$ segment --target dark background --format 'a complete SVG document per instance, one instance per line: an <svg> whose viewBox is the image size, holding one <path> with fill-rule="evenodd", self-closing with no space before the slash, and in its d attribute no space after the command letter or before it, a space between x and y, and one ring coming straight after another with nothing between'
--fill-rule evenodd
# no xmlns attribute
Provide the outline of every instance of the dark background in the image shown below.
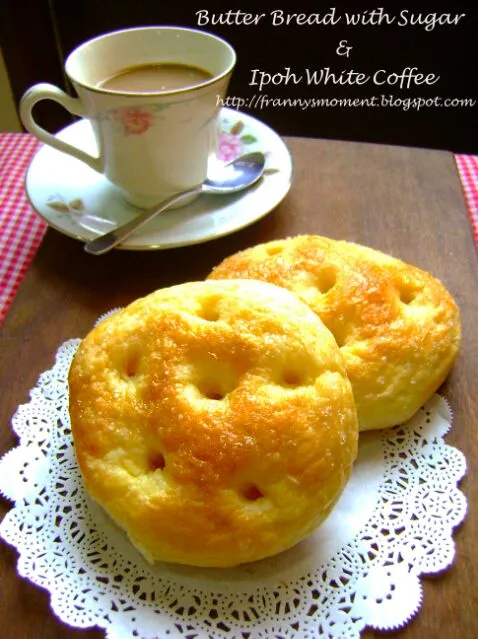
<svg viewBox="0 0 478 639"><path fill-rule="evenodd" d="M0 0L0 34L3 53L17 104L26 89L38 81L52 82L72 92L63 73L63 60L80 43L103 32L134 26L163 24L201 28L227 39L237 49L238 61L229 89L229 95L250 98L258 89L249 85L254 67L273 74L289 67L299 75L307 69L331 68L336 74L345 68L371 74L381 68L396 73L408 66L417 67L421 73L434 73L442 76L435 85L404 89L374 86L371 82L364 86L309 86L304 82L299 85L268 87L262 91L270 98L313 97L317 98L364 97L385 94L401 98L440 96L444 98L475 98L477 83L478 10L476 2L383 2L372 3L320 1L294 2L287 0L272 3L247 1L240 4L216 1L106 0ZM297 107L282 108L242 109L276 129L280 134L405 145L450 150L455 152L478 154L478 106L465 108L424 108L420 110L387 107L321 108L302 110ZM467 13L457 26L437 26L430 32L419 26L346 26L345 18L336 26L303 25L273 26L269 17L271 10L281 9L286 13L325 14L334 6L338 15L383 7L390 15L398 15L403 8L414 14ZM199 26L196 11L207 9L210 16L237 10L268 14L257 26L215 25ZM52 132L70 123L73 118L51 102L39 105L35 114L39 122ZM341 39L353 47L349 58L337 56L336 50Z"/></svg>

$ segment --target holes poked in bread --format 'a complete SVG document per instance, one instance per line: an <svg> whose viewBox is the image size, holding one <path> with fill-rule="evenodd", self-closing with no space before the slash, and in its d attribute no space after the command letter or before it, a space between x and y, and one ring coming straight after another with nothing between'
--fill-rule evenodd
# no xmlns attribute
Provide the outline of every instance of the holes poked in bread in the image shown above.
<svg viewBox="0 0 478 639"><path fill-rule="evenodd" d="M303 271L299 272L293 281L292 290L301 297L306 303L314 300L319 295L324 295L330 291L335 285L337 281L337 275L335 267L331 265L323 265L317 272Z"/></svg>
<svg viewBox="0 0 478 639"><path fill-rule="evenodd" d="M318 364L316 359L307 353L293 352L292 351L284 355L271 358L268 362L266 366L269 372L269 378L273 384L287 390L295 390L307 386L313 385L317 377L323 373L322 369Z"/></svg>
<svg viewBox="0 0 478 639"><path fill-rule="evenodd" d="M220 318L219 301L217 296L209 296L201 300L201 306L197 314L200 318L206 321L211 322L217 322Z"/></svg>
<svg viewBox="0 0 478 639"><path fill-rule="evenodd" d="M319 291L323 294L325 294L331 290L335 285L337 281L337 275L336 271L334 267L330 265L326 265L321 268L319 272L316 276L316 286Z"/></svg>
<svg viewBox="0 0 478 639"><path fill-rule="evenodd" d="M303 372L291 367L287 367L282 372L282 382L284 386L289 387L298 387L306 384L306 374Z"/></svg>
<svg viewBox="0 0 478 639"><path fill-rule="evenodd" d="M414 301L417 296L417 291L413 288L409 286L401 286L398 291L400 302L405 305L409 305Z"/></svg>
<svg viewBox="0 0 478 639"><path fill-rule="evenodd" d="M209 379L205 379L199 381L197 385L199 392L204 398L215 401L219 401L224 399L227 394L226 390L221 387L219 380Z"/></svg>
<svg viewBox="0 0 478 639"><path fill-rule="evenodd" d="M127 344L122 345L122 351L117 356L116 365L119 373L125 380L133 380L139 373L141 365L141 354L139 350L136 346L131 345Z"/></svg>
<svg viewBox="0 0 478 639"><path fill-rule="evenodd" d="M165 458L163 452L158 452L154 453L151 453L148 458L148 465L150 472L154 472L157 470L162 470L165 468L166 464Z"/></svg>
<svg viewBox="0 0 478 639"><path fill-rule="evenodd" d="M136 376L138 370L139 360L139 356L135 355L129 358L128 358L125 364L124 369L126 377L131 378Z"/></svg>
<svg viewBox="0 0 478 639"><path fill-rule="evenodd" d="M338 348L343 348L347 343L347 339L348 335L345 331L334 329L336 330L331 331L337 344Z"/></svg>
<svg viewBox="0 0 478 639"><path fill-rule="evenodd" d="M272 257L281 253L284 251L284 246L281 244L273 244L265 247L265 251L267 255Z"/></svg>
<svg viewBox="0 0 478 639"><path fill-rule="evenodd" d="M185 393L190 403L201 399L219 403L227 397L238 385L240 375L232 363L220 359L212 353L195 358L184 367L181 376L185 385Z"/></svg>
<svg viewBox="0 0 478 639"><path fill-rule="evenodd" d="M255 484L246 484L242 489L241 493L245 500L251 502L255 502L264 497L264 495L260 488Z"/></svg>
<svg viewBox="0 0 478 639"><path fill-rule="evenodd" d="M347 345L352 341L353 327L350 323L344 324L337 321L328 321L324 319L324 323L329 330L332 334L335 340L338 347L341 348Z"/></svg>

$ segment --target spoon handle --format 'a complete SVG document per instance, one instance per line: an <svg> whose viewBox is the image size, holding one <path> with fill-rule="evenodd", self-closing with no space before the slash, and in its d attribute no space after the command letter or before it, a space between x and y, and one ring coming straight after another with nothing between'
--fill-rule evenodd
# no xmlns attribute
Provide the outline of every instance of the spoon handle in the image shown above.
<svg viewBox="0 0 478 639"><path fill-rule="evenodd" d="M139 214L131 220L123 225L113 230L90 241L84 245L84 250L88 253L95 255L100 255L107 252L119 244L133 233L138 228L174 204L189 196L200 193L202 189L202 185L198 185L180 193L171 196L161 202Z"/></svg>

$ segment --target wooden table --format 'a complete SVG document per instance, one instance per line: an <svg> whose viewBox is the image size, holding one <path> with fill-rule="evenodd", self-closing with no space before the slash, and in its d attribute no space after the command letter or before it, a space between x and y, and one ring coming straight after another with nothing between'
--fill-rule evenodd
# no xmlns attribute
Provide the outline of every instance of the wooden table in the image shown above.
<svg viewBox="0 0 478 639"><path fill-rule="evenodd" d="M453 157L447 152L292 138L286 141L294 159L295 175L290 194L276 210L256 224L231 236L193 247L157 252L117 251L99 258L87 255L79 242L49 230L3 325L0 344L0 425L0 454L17 444L8 424L17 405L25 402L40 373L51 367L57 347L68 338L84 336L100 314L163 286L204 278L215 264L233 252L259 242L302 233L315 233L356 241L387 252L427 270L442 280L461 306L464 336L461 357L442 390L451 403L455 416L454 427L446 440L466 454L471 471L461 486L469 502L469 516L455 536L457 553L455 565L441 576L423 580L424 600L420 613L404 630L385 635L406 639L432 637L459 639L478 637L478 615L475 611L478 556L478 485L473 470L478 463L477 428L478 408L474 366L478 360L478 334L475 327L478 314L478 283L475 248ZM16 552L6 545L0 543L0 635L2 639L103 638L100 630L83 631L66 628L50 611L47 593L16 576ZM2 515L10 508L9 503L1 500ZM381 633L365 632L365 637L381 637Z"/></svg>

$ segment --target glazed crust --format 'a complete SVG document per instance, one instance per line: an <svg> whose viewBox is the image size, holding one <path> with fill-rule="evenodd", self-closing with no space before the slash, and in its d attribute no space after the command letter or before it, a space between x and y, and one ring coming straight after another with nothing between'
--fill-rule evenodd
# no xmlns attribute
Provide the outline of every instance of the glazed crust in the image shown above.
<svg viewBox="0 0 478 639"><path fill-rule="evenodd" d="M81 343L69 373L70 416L77 457L88 491L105 508L147 558L203 566L231 566L272 555L290 547L313 531L330 511L347 482L357 451L358 425L352 391L339 350L332 335L312 311L290 292L266 283L246 281L192 282L155 292L99 323Z"/></svg>
<svg viewBox="0 0 478 639"><path fill-rule="evenodd" d="M312 308L334 335L344 358L348 375L353 387L360 427L362 431L389 427L407 421L441 385L452 368L459 349L461 334L459 309L446 288L430 274L376 250L344 241L336 241L316 235L307 235L257 245L227 258L210 273L209 279L252 278L284 287L295 293Z"/></svg>

